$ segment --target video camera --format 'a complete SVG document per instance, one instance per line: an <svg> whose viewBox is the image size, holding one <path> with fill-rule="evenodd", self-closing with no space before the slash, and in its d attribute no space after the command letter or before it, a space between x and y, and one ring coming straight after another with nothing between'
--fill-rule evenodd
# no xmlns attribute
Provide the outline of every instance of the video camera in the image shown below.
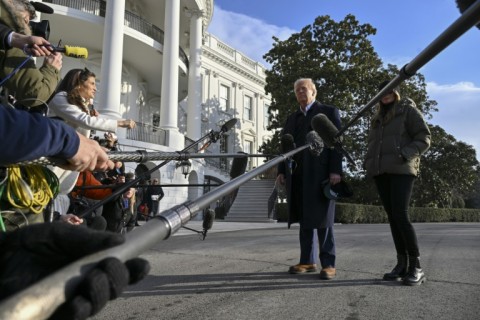
<svg viewBox="0 0 480 320"><path fill-rule="evenodd" d="M42 20L39 22L30 21L29 23L32 33L32 35L41 37L47 40L49 39L50 29L49 21L47 20Z"/></svg>
<svg viewBox="0 0 480 320"><path fill-rule="evenodd" d="M50 26L48 20L42 20L39 22L30 21L29 23L32 33L32 35L42 37L47 40L49 39L50 31ZM40 2L30 1L29 6L29 11L33 12L37 11L42 13L51 14L54 12L53 8L47 5Z"/></svg>

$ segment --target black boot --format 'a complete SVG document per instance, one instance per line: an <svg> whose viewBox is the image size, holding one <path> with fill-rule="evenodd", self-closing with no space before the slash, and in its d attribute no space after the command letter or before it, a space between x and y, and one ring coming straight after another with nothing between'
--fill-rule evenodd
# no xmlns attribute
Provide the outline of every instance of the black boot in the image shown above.
<svg viewBox="0 0 480 320"><path fill-rule="evenodd" d="M383 280L392 281L400 281L406 275L407 271L407 256L405 255L397 255L397 264L390 273L384 273Z"/></svg>
<svg viewBox="0 0 480 320"><path fill-rule="evenodd" d="M415 285L419 285L426 281L426 278L424 273L420 265L419 257L409 256L409 266L407 274L404 278L403 280L403 284L406 285L413 286Z"/></svg>

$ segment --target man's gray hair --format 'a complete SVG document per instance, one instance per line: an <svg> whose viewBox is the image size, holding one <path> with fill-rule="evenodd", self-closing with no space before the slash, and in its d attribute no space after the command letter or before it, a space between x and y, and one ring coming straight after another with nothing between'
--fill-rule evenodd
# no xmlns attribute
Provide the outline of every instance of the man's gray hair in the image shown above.
<svg viewBox="0 0 480 320"><path fill-rule="evenodd" d="M315 83L312 78L300 78L296 80L294 84L294 87L295 89L300 82L305 82L309 84L311 89L314 91L314 98L316 98L317 92L316 86Z"/></svg>

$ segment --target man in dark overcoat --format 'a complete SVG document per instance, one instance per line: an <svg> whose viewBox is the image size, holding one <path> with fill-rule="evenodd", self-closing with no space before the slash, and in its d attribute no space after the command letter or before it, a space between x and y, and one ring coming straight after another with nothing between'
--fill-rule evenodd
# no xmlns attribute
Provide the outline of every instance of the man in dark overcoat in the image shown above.
<svg viewBox="0 0 480 320"><path fill-rule="evenodd" d="M342 166L342 155L334 149L324 148L320 156L315 156L307 149L295 154L292 160L288 160L280 165L278 169L277 183L286 184L289 213L288 228L293 223L300 223L299 235L300 241L300 263L289 268L289 272L294 274L318 271L315 262L314 247L315 235L318 235L319 258L322 269L320 273L320 279L332 279L336 276L335 261L335 245L333 228L335 211L335 202L324 195L322 185L326 181L332 185L341 182ZM292 134L296 148L306 144L306 134L312 130L311 122L313 117L321 112L340 130L341 125L339 112L336 107L322 104L315 100L316 96L316 88L312 79L301 79L296 81L294 85L295 94L300 108L288 117L281 134Z"/></svg>

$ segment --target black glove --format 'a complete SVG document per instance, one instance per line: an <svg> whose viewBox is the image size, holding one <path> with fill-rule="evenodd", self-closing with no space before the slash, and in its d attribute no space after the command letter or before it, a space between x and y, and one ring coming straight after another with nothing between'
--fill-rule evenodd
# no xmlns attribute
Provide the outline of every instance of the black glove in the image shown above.
<svg viewBox="0 0 480 320"><path fill-rule="evenodd" d="M79 226L70 225L65 223L57 222L54 223L36 224L10 232L0 234L0 292L0 299L7 297L25 288L70 263L86 255L124 243L123 235L107 232L102 232ZM52 317L54 319L85 319L101 310L109 300L117 298L128 284L134 283L144 278L151 268L147 260L138 258L132 259L124 263L115 258L106 258L87 274L85 278L80 284L72 299L64 303L57 309Z"/></svg>

